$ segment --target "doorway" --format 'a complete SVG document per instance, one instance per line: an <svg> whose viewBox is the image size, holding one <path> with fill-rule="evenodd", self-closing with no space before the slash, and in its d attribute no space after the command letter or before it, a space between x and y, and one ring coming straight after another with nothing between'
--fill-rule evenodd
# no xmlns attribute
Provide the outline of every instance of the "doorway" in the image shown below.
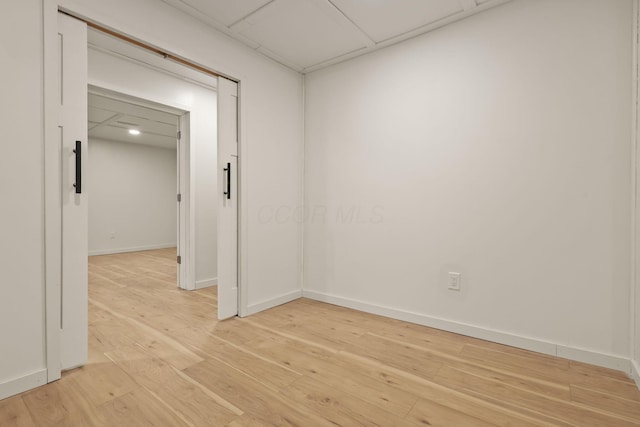
<svg viewBox="0 0 640 427"><path fill-rule="evenodd" d="M180 205L175 195L179 193L178 131L179 115L137 104L132 101L107 96L90 87L88 97L88 145L90 149L87 167L87 181L90 185L91 195L89 203L89 256L93 256L174 248L178 254ZM179 284L179 274L175 282Z"/></svg>
<svg viewBox="0 0 640 427"><path fill-rule="evenodd" d="M60 185L51 185L47 191L47 234L53 244L47 248L47 266L51 268L49 277L56 277L55 270L59 271L59 294L52 280L47 280L47 327L47 362L50 381L59 378L60 368L69 368L83 364L86 357L86 323L86 278L76 273L84 268L86 277L87 232L87 196L92 184L86 180L87 172L81 165L87 165L87 146L84 151L72 149L73 141L86 141L86 94L87 82L110 91L119 91L142 99L144 90L157 85L154 81L142 81L126 90L126 85L130 83L131 73L109 73L110 83L86 70L86 50L79 46L87 46L87 31L85 22L60 14L58 24L61 46L59 46L60 82L59 104L61 121L57 125L58 131L54 133L49 113L46 136L47 152L45 164L47 176L55 177ZM217 93L218 117L224 116L225 120L220 122L218 148L218 166L216 172L218 193L216 211L223 220L218 222L218 229L226 231L225 238L233 238L231 242L218 242L217 247L226 249L219 271L225 281L217 286L227 289L218 300L218 316L227 317L237 314L237 264L237 168L238 120L237 83L223 78L224 93ZM180 196L190 209L186 217L184 234L180 229L180 239L185 238L187 251L194 245L195 227L195 182L194 167L197 158L192 150L183 151L181 144L180 153L187 152L188 156L184 160L192 167L185 182L180 181ZM161 85L164 92L153 100L191 113L182 116L186 122L180 132L188 132L195 138L197 130L195 112L190 108L188 96L164 103L162 97L172 91ZM131 56L121 54L131 67L136 62L153 67L140 51ZM78 95L78 89L84 87L84 126L77 124L83 114L65 114L73 104L76 113L80 111L83 102ZM189 273L195 273L193 250L181 266ZM168 74L182 75L184 81L192 80L184 75L194 71L176 70L174 63ZM90 49L88 55L100 56L104 51ZM64 298L72 294L74 305ZM96 69L105 70L99 59ZM61 241L60 250L56 249L55 240ZM50 195L59 192L59 198ZM53 107L51 100L47 107Z"/></svg>

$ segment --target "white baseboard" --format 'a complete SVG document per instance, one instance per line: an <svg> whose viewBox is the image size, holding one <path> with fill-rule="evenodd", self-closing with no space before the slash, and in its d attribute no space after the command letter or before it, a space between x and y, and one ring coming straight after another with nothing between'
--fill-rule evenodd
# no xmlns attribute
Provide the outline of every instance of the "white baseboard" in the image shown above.
<svg viewBox="0 0 640 427"><path fill-rule="evenodd" d="M7 398L26 391L43 385L47 383L47 373L46 369L42 369L15 379L0 382L0 400Z"/></svg>
<svg viewBox="0 0 640 427"><path fill-rule="evenodd" d="M296 290L291 292L290 292L274 298L259 303L253 304L248 306L246 312L242 317L251 315L286 303L293 301L302 297L302 290Z"/></svg>
<svg viewBox="0 0 640 427"><path fill-rule="evenodd" d="M631 361L626 358L618 356L601 353L574 347L570 347L558 344L556 352L556 356L572 360L617 370L622 371L628 374L631 374Z"/></svg>
<svg viewBox="0 0 640 427"><path fill-rule="evenodd" d="M630 361L631 369L631 376L635 381L637 386L640 388L640 367L636 361L632 360Z"/></svg>
<svg viewBox="0 0 640 427"><path fill-rule="evenodd" d="M363 302L338 296L303 289L303 297L383 316L464 335L545 354L561 357L631 373L630 360L622 357L600 353L588 350L569 347L533 338L521 336L485 328L398 309Z"/></svg>
<svg viewBox="0 0 640 427"><path fill-rule="evenodd" d="M210 279L196 281L195 285L195 289L201 289L213 286L217 286L218 282L218 277Z"/></svg>
<svg viewBox="0 0 640 427"><path fill-rule="evenodd" d="M166 243L162 244L148 245L143 246L135 247L112 249L104 249L90 250L88 254L91 256L105 255L123 253L135 252L160 249L174 248L178 245L175 243Z"/></svg>

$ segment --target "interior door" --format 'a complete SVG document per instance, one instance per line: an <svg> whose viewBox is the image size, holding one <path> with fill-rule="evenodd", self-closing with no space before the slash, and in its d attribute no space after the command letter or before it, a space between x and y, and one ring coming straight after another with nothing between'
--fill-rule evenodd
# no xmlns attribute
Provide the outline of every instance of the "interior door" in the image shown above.
<svg viewBox="0 0 640 427"><path fill-rule="evenodd" d="M88 210L86 174L82 167L87 164L87 107L87 31L85 23L63 14L58 14L60 77L59 104L60 167L61 215L62 235L60 360L62 369L68 369L83 365L87 360L88 342Z"/></svg>
<svg viewBox="0 0 640 427"><path fill-rule="evenodd" d="M238 178L238 86L236 82L220 77L218 83L218 196L219 200L218 207L218 319L224 319L238 315Z"/></svg>
<svg viewBox="0 0 640 427"><path fill-rule="evenodd" d="M177 246L177 281L178 287L184 287L184 281L183 276L185 272L182 266L182 248L185 248L183 243L186 233L182 228L186 224L183 217L184 213L184 209L182 209L182 199L183 195L181 175L181 161L182 156L181 151L182 150L181 143L181 120L178 120L178 127L176 157L177 195L177 213L176 217L177 221L177 240L176 238Z"/></svg>

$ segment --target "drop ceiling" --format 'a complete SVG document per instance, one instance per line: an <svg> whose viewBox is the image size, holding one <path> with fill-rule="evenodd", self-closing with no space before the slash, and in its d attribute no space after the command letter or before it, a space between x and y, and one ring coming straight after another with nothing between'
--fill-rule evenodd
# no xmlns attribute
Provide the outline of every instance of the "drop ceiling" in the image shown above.
<svg viewBox="0 0 640 427"><path fill-rule="evenodd" d="M110 141L121 142L175 150L177 142L177 129L178 117L172 114L96 94L90 93L88 97L88 121L89 137ZM130 128L140 131L140 135L133 135L129 133Z"/></svg>
<svg viewBox="0 0 640 427"><path fill-rule="evenodd" d="M299 72L309 72L416 36L504 3L510 0L162 0L242 42L257 51Z"/></svg>

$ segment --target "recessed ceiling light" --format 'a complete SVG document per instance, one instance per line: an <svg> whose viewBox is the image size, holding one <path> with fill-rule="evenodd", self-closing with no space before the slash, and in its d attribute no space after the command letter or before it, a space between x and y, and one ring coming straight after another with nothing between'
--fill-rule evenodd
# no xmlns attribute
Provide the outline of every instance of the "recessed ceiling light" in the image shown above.
<svg viewBox="0 0 640 427"><path fill-rule="evenodd" d="M129 129L129 133L132 135L139 135L141 132L139 130L135 129Z"/></svg>

